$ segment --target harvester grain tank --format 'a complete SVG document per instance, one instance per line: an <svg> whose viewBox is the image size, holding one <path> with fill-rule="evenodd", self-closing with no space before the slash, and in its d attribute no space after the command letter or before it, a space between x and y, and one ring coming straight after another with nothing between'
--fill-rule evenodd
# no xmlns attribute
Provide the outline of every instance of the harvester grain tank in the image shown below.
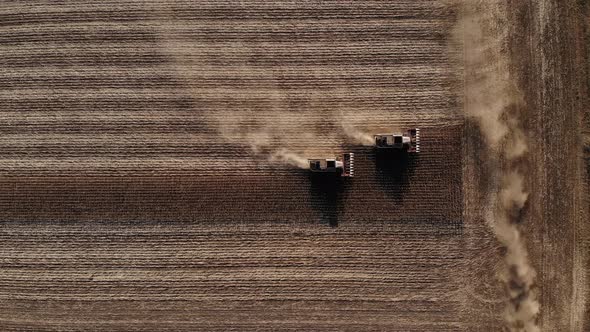
<svg viewBox="0 0 590 332"><path fill-rule="evenodd" d="M343 155L335 157L323 159L309 159L309 168L311 172L318 173L334 173L338 174L343 177L354 177L354 153L344 153Z"/></svg>
<svg viewBox="0 0 590 332"><path fill-rule="evenodd" d="M390 149L405 150L410 153L420 153L420 128L416 128L405 131L404 133L400 133L382 134L374 135L375 141L375 146L379 149Z"/></svg>

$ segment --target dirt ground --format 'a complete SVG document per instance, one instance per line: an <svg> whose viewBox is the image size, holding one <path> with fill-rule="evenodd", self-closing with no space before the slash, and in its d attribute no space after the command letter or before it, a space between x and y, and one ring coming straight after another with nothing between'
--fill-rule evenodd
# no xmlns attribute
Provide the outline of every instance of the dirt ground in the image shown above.
<svg viewBox="0 0 590 332"><path fill-rule="evenodd" d="M510 34L511 75L517 78L525 101L520 120L527 136L528 150L526 159L521 168L526 170L528 201L523 211L521 230L531 257L531 262L537 273L537 292L541 307L538 324L543 331L585 331L589 329L587 301L589 236L588 213L588 77L587 38L588 4L581 2L558 3L553 1L531 2L509 1L508 5ZM486 149L477 124L468 122L466 128L465 157L465 175L474 181L464 181L465 215L467 248L473 252L466 265L471 268L472 292L468 297L470 315L482 318L470 330L484 331L501 330L502 322L497 314L505 304L505 294L490 282L500 267L490 268L499 262L503 252L490 238L489 230L481 227L483 212L480 207L484 201L480 188L486 186L486 179L477 179L478 175L486 173L485 157L479 152Z"/></svg>
<svg viewBox="0 0 590 332"><path fill-rule="evenodd" d="M588 262L590 231L589 225L588 182L587 163L582 156L588 142L583 136L588 127L583 118L587 116L589 101L587 38L589 3L582 1L562 3L550 1L537 4L517 4L513 13L515 23L525 28L515 35L512 48L515 68L525 92L527 108L526 117L523 121L530 136L529 183L531 195L527 211L526 232L531 234L529 244L534 264L537 268L541 305L540 326L547 331L587 331L590 327L587 299L588 293Z"/></svg>
<svg viewBox="0 0 590 332"><path fill-rule="evenodd" d="M486 149L477 125L463 117L457 79L461 66L448 44L458 13L444 1L170 1L154 2L120 1L38 1L0 2L0 276L0 329L4 331L63 331L86 330L131 331L323 330L344 331L502 331L502 312L507 300L495 274L503 251L482 220L482 176ZM589 150L587 27L589 5L582 1L566 3L509 1L513 71L526 95L525 127L530 144L527 158L529 202L525 208L522 229L537 277L543 331L589 331L587 255L590 249L588 182ZM419 126L423 131L420 156L387 159L356 143L341 128L342 119L368 132ZM356 152L355 179L325 179L266 158L281 145L308 157L346 151ZM269 131L273 140L259 152L251 139Z"/></svg>

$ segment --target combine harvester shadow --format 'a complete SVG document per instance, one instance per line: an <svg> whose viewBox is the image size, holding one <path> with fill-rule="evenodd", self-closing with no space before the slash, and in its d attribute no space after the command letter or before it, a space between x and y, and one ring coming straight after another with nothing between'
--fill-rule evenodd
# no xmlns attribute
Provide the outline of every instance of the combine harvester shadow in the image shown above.
<svg viewBox="0 0 590 332"><path fill-rule="evenodd" d="M409 154L405 151L395 150L377 150L375 153L375 180L390 197L398 204L402 203L407 190L410 184L410 179L416 167L418 156L417 154Z"/></svg>
<svg viewBox="0 0 590 332"><path fill-rule="evenodd" d="M346 179L338 175L330 176L326 176L326 174L317 174L311 173L309 175L309 179L311 203L312 208L320 213L322 222L325 222L332 227L337 227L339 224L339 217L343 209L343 200L350 185Z"/></svg>

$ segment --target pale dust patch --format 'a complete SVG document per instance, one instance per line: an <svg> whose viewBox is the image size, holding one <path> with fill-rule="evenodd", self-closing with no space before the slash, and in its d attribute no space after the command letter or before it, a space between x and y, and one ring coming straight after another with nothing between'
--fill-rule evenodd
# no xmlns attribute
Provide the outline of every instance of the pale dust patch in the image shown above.
<svg viewBox="0 0 590 332"><path fill-rule="evenodd" d="M504 318L505 325L512 331L521 331L532 332L541 331L536 321L540 310L540 304L536 298L535 283L536 272L530 263L522 231L518 225L520 213L529 196L524 187L526 172L515 165L527 151L526 139L519 122L519 112L524 102L519 88L509 70L510 61L507 54L506 3L500 0L486 1L464 1L461 6L461 13L454 32L455 39L453 43L463 47L462 59L465 69L464 91L465 95L464 106L465 115L477 121L484 138L492 152L488 157L492 167L490 176L492 183L486 195L487 212L485 216L486 223L505 250L503 267L497 276L503 283L507 296Z"/></svg>

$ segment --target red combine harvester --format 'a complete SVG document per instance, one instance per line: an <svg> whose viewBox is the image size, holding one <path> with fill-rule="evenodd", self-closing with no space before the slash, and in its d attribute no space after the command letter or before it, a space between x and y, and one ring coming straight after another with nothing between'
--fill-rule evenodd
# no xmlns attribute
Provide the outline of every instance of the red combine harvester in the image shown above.
<svg viewBox="0 0 590 332"><path fill-rule="evenodd" d="M341 156L332 158L322 159L309 159L309 168L312 172L317 173L336 173L343 177L354 177L354 153L345 153Z"/></svg>
<svg viewBox="0 0 590 332"><path fill-rule="evenodd" d="M375 146L379 149L392 149L405 150L410 153L420 153L420 131L419 127L414 129L410 129L403 133L383 134L379 134L374 136L375 140Z"/></svg>

